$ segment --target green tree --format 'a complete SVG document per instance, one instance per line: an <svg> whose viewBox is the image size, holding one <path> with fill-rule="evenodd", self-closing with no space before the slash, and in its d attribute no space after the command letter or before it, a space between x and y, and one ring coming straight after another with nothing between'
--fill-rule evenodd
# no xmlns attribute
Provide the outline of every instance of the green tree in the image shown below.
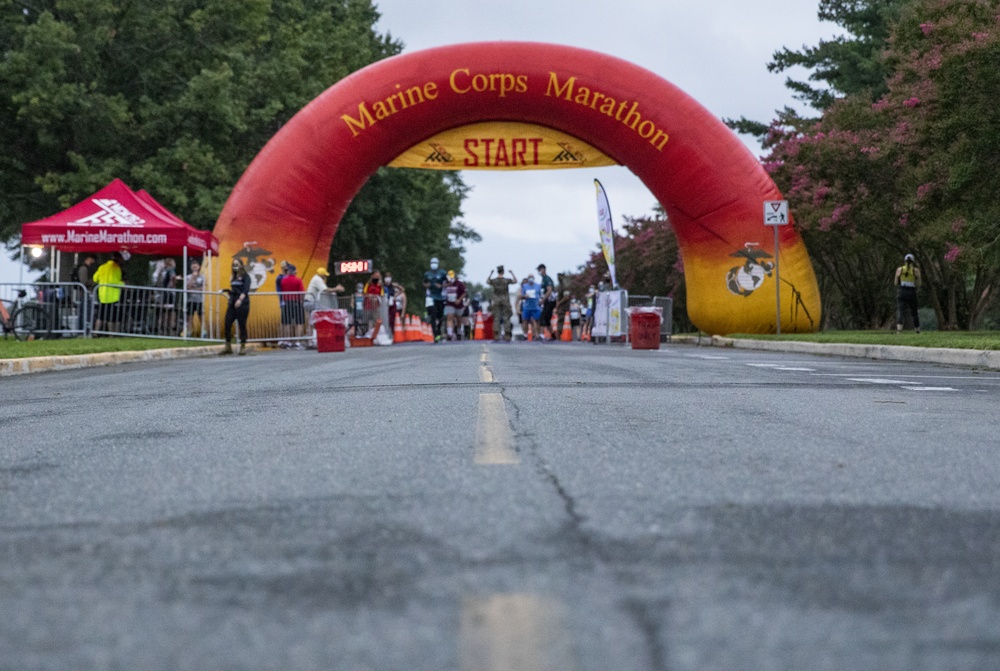
<svg viewBox="0 0 1000 671"><path fill-rule="evenodd" d="M0 0L0 137L6 150L0 160L0 239L12 240L22 223L46 216L79 200L116 177L152 193L168 207L198 228L211 228L239 176L272 135L300 109L336 81L373 62L401 52L402 44L372 28L379 16L371 0L163 0L151 4L127 0ZM414 241L393 235L386 238L408 247L449 245L438 255L461 254L461 242L471 234L461 223L453 223L464 189L458 176L404 174L393 179L372 179L355 210L367 208L365 226L396 233L395 210L368 206L400 198L384 188L427 200L403 207L421 218L422 226L405 229Z"/></svg>
<svg viewBox="0 0 1000 671"><path fill-rule="evenodd" d="M422 279L430 258L438 257L442 267L461 273L464 266L464 241L480 241L480 236L461 222L461 203L468 190L457 173L424 170L381 168L369 180L352 202L341 222L331 250L331 259L372 258L379 270L391 272L395 281L407 287L411 311L419 312L423 308Z"/></svg>
<svg viewBox="0 0 1000 671"><path fill-rule="evenodd" d="M844 29L846 34L822 41L816 46L804 46L798 51L786 47L774 53L772 61L766 65L769 71L779 73L803 67L810 72L806 82L787 77L785 85L801 100L818 110L825 110L839 97L850 95L866 95L873 101L885 93L890 71L882 56L888 45L890 28L904 6L913 0L820 0L818 15L822 21L831 22ZM725 123L738 132L763 138L768 131L769 125L742 117L736 120L726 119ZM788 107L778 113L779 118L795 113Z"/></svg>
<svg viewBox="0 0 1000 671"><path fill-rule="evenodd" d="M837 287L845 324L875 327L891 320L891 271L906 252L913 252L924 271L925 294L943 328L974 327L997 292L1000 261L997 193L1000 115L992 98L1000 82L1000 17L997 0L915 0L905 7L892 31L886 56L887 70L893 73L886 83L886 93L873 103L866 94L844 97L830 106L817 123L788 116L776 120L766 141L771 152L765 164L791 202L813 258L819 260L819 275Z"/></svg>

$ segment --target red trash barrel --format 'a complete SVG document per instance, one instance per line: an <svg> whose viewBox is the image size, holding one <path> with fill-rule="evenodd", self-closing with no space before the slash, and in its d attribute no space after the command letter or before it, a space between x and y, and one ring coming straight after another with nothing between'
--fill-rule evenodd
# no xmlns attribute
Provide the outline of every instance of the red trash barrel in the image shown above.
<svg viewBox="0 0 1000 671"><path fill-rule="evenodd" d="M494 336L494 318L493 314L483 313L483 330L484 334L483 336L485 340L492 340Z"/></svg>
<svg viewBox="0 0 1000 671"><path fill-rule="evenodd" d="M316 332L318 352L345 352L345 342L347 310L314 310L311 316L311 320Z"/></svg>
<svg viewBox="0 0 1000 671"><path fill-rule="evenodd" d="M660 314L652 310L631 310L630 315L630 338L633 350L644 350L649 349L656 350L660 349Z"/></svg>

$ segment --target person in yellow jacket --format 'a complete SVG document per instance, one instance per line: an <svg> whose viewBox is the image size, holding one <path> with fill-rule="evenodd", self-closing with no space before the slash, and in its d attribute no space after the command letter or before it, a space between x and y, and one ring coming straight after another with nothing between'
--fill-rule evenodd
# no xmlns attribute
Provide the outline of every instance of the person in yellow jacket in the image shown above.
<svg viewBox="0 0 1000 671"><path fill-rule="evenodd" d="M917 292L921 279L919 268L915 264L915 257L911 254L906 254L904 258L904 264L896 269L894 283L897 288L897 308L896 323L897 333L901 333L903 329L905 312L909 312L912 318L915 333L920 333L920 326L917 301Z"/></svg>
<svg viewBox="0 0 1000 671"><path fill-rule="evenodd" d="M100 331L104 330L114 332L118 330L120 315L119 303L121 295L121 289L117 286L108 286L122 284L122 266L125 260L121 253L115 252L108 261L101 265L93 275L92 280L98 287L98 304L95 318L94 331Z"/></svg>

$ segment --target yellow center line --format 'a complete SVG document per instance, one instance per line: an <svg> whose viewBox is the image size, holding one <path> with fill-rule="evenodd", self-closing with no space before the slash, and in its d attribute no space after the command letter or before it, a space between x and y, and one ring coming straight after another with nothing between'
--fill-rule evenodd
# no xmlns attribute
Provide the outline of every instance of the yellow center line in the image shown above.
<svg viewBox="0 0 1000 671"><path fill-rule="evenodd" d="M506 411L502 393L480 393L477 416L476 443L474 462L481 465L513 465L521 462L514 448L514 441Z"/></svg>
<svg viewBox="0 0 1000 671"><path fill-rule="evenodd" d="M485 597L464 599L460 620L459 655L462 671L575 671L578 667L573 650L572 642L564 625L563 610L559 604L530 594L502 594Z"/></svg>

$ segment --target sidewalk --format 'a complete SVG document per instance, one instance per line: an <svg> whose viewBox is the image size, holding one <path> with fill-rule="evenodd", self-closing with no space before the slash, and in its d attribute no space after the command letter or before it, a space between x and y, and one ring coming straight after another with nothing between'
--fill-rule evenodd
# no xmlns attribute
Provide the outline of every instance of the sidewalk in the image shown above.
<svg viewBox="0 0 1000 671"><path fill-rule="evenodd" d="M862 358L880 360L916 362L1000 370L1000 351L880 345L832 344L786 341L772 341L730 338L719 336L701 336L676 335L671 338L671 344L686 344L698 346ZM66 356L37 357L14 359L0 359L0 377L59 370L68 370L136 362L215 356L221 350L221 344L202 347L170 348L128 352L113 352ZM252 343L247 347L252 351L261 349L259 345Z"/></svg>
<svg viewBox="0 0 1000 671"><path fill-rule="evenodd" d="M67 370L105 366L144 361L154 361L213 356L220 352L222 344L210 346L169 348L138 351L96 353L79 355L53 356L7 359L0 359L0 377L4 377L48 371ZM260 348L258 344L252 343L247 346L251 352Z"/></svg>
<svg viewBox="0 0 1000 671"><path fill-rule="evenodd" d="M673 336L670 341L704 346L817 355L852 357L882 360L928 363L1000 370L1000 351L944 348L927 348L908 346L882 345L836 344L784 341L756 340L718 336Z"/></svg>

